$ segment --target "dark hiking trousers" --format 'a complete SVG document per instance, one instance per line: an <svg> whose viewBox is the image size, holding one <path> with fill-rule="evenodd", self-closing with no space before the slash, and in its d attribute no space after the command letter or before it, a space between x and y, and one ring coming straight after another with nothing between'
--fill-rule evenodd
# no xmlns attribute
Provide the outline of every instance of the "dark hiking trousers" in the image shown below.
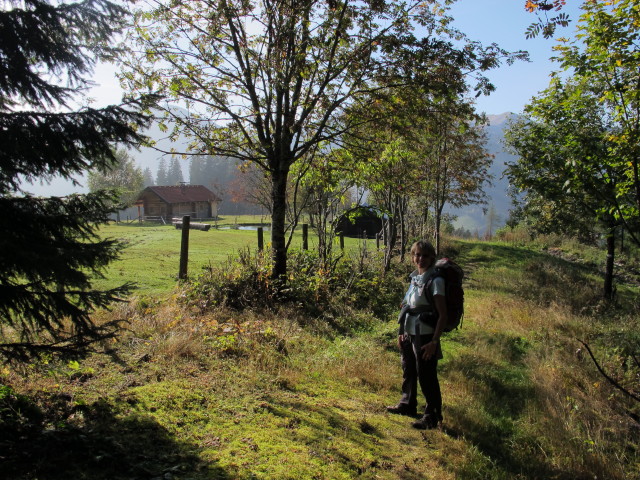
<svg viewBox="0 0 640 480"><path fill-rule="evenodd" d="M428 360L424 360L419 353L420 346L426 344L432 340L432 334L416 336L412 335L401 342L401 357L403 373L402 392L400 403L406 404L411 408L417 408L417 389L418 383L426 400L425 414L441 419L442 401L441 392L437 372L438 359L443 357L439 346L435 356Z"/></svg>

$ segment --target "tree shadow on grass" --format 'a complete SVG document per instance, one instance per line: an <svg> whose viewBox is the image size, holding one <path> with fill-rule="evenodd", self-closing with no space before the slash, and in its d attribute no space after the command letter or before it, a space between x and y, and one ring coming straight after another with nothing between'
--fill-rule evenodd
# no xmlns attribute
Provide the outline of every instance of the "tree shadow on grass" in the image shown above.
<svg viewBox="0 0 640 480"><path fill-rule="evenodd" d="M480 410L457 407L450 407L446 410L450 418L456 418L457 428L445 426L444 432L454 438L464 438L473 445L494 464L496 468L515 478L551 478L563 480L577 479L576 472L563 471L548 463L543 453L538 450L535 438L524 438L519 423L529 400L535 396L535 388L528 378L526 368L522 363L525 351L518 337L509 338L506 334L499 342L504 351L504 362L500 363L474 355L463 355L446 364L444 370L455 370L461 372L472 386L469 391L476 392L481 406ZM460 472L460 478L471 478Z"/></svg>
<svg viewBox="0 0 640 480"><path fill-rule="evenodd" d="M334 405L311 404L293 398L287 399L279 398L266 402L266 410L279 419L279 423L290 432L288 436L300 444L305 445L315 458L326 464L339 465L338 471L353 478L375 478L378 472L388 476L388 471L395 470L394 458L389 457L381 446L385 440L387 434L367 419ZM367 458L370 452L373 459ZM344 448L348 444L352 448Z"/></svg>
<svg viewBox="0 0 640 480"><path fill-rule="evenodd" d="M55 421L51 423L42 421L53 412L43 412L25 397L19 397L13 406L5 398L0 407L0 479L21 480L36 479L40 480L85 479L97 480L140 479L203 478L224 480L230 478L229 474L219 466L204 463L198 456L198 446L177 441L170 432L149 416L131 416L120 419L115 413L112 406L104 401L80 408L76 408L68 418ZM20 403L18 411L10 409ZM83 421L76 421L80 415Z"/></svg>
<svg viewBox="0 0 640 480"><path fill-rule="evenodd" d="M486 288L534 302L542 306L553 303L569 307L573 313L582 314L597 308L602 296L602 280L597 279L603 275L598 266L564 259L546 252L537 252L524 248L505 245L485 244L477 244L464 255L460 261L467 274L466 285L481 290ZM503 270L505 279L497 284L493 282L487 287L482 279L478 280L475 275L476 269L481 266ZM524 274L511 274L511 270L524 272Z"/></svg>

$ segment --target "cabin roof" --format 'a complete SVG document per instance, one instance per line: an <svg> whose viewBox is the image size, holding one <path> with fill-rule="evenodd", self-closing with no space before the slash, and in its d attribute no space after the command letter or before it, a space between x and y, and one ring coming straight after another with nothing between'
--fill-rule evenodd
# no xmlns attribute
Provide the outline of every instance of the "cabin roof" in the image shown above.
<svg viewBox="0 0 640 480"><path fill-rule="evenodd" d="M202 185L180 185L178 186L149 186L141 193L140 198L147 192L151 192L155 194L166 203L173 204L189 202L218 202L222 200L214 193L206 187Z"/></svg>

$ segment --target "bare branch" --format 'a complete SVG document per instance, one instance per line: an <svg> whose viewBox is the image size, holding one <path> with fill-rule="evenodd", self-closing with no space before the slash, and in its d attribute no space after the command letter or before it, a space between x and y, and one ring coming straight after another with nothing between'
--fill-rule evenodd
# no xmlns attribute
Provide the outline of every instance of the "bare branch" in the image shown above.
<svg viewBox="0 0 640 480"><path fill-rule="evenodd" d="M622 386L617 381L607 374L597 361L588 344L583 341L579 339L577 340L585 347L589 354L596 367L601 374L611 384L623 393L637 402L640 402L640 397L634 394Z"/></svg>

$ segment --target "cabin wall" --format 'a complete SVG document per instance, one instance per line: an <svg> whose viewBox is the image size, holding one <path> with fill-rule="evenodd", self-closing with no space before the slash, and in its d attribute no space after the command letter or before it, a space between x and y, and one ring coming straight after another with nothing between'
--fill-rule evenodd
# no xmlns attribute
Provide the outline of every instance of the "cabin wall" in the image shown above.
<svg viewBox="0 0 640 480"><path fill-rule="evenodd" d="M143 215L146 217L162 217L166 220L177 217L181 217L185 215L190 215L192 219L216 218L218 214L218 202L212 201L184 202L173 204L167 204L151 191L143 195L142 199L144 210Z"/></svg>
<svg viewBox="0 0 640 480"><path fill-rule="evenodd" d="M173 217L181 217L185 215L189 215L193 218L199 218L195 214L194 210L194 206L195 206L194 202L184 202L170 205Z"/></svg>
<svg viewBox="0 0 640 480"><path fill-rule="evenodd" d="M210 206L208 202L198 202L196 203L195 204L195 218L211 218L210 210Z"/></svg>
<svg viewBox="0 0 640 480"><path fill-rule="evenodd" d="M154 195L145 194L143 198L144 213L142 214L146 217L150 216L157 217L162 217L166 219L171 215L170 211L167 204Z"/></svg>

